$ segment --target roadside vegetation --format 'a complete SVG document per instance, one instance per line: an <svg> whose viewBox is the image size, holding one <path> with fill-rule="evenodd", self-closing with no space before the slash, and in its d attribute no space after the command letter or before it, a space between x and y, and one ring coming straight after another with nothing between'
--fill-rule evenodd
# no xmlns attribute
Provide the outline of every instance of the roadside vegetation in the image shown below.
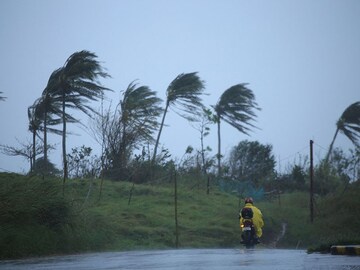
<svg viewBox="0 0 360 270"><path fill-rule="evenodd" d="M104 181L102 195L99 201L100 180L72 180L67 183L65 197L62 196L62 179L56 178L44 180L39 177L32 177L13 174L1 173L0 178L1 205L0 210L0 258L15 258L56 254L68 254L93 251L156 249L171 249L176 247L174 200L174 183L152 184L135 184L128 182ZM272 248L289 248L325 250L332 244L343 241L360 244L359 227L359 220L355 217L360 214L360 200L358 195L360 187L356 182L338 195L328 196L317 200L317 213L313 224L309 222L308 195L304 192L295 192L283 194L270 200L264 198L255 204L263 211L265 221L264 234L261 246ZM212 185L208 195L205 182L201 180L198 186L185 179L178 179L178 248L240 248L238 216L239 208L239 196L221 191L216 185ZM286 224L285 234L281 239L282 224Z"/></svg>

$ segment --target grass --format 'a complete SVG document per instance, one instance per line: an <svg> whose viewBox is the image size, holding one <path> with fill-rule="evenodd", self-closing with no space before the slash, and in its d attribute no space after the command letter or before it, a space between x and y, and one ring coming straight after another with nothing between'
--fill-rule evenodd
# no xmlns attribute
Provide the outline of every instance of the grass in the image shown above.
<svg viewBox="0 0 360 270"><path fill-rule="evenodd" d="M0 173L0 258L12 258L96 251L175 248L174 189L172 184L141 185L137 183L132 191L133 183L105 181L101 199L99 200L100 181L68 180L65 190L65 197L62 196L61 179L42 179L12 174ZM343 200L338 201L336 196L317 199L315 223L309 223L308 195L304 193L282 194L280 200L255 202L262 211L265 221L264 233L262 239L263 245L270 247L279 234L282 223L287 223L286 235L277 243L277 247L292 248L296 247L304 249L315 245L328 247L328 243L358 239L359 219L353 218L359 215L359 187L346 190L348 196L339 197ZM214 186L207 196L205 186L196 188L179 180L178 188L178 202L179 248L191 248L238 247L240 238L238 214L239 210L239 199L234 195L220 191ZM340 219L334 215L335 211L344 213ZM130 190L133 194L129 203Z"/></svg>
<svg viewBox="0 0 360 270"><path fill-rule="evenodd" d="M360 234L359 230L360 226L360 182L355 182L345 190L339 190L336 194L332 194L318 200L317 207L317 216L315 219L313 232L316 236L317 241L313 241L309 246L309 251L329 251L332 244L333 245L341 245L360 244Z"/></svg>
<svg viewBox="0 0 360 270"><path fill-rule="evenodd" d="M280 196L280 201L275 201L270 204L265 203L263 206L259 204L265 216L265 221L271 226L266 226L264 230L264 235L268 234L273 235L274 231L267 232L266 229L280 228L282 223L286 223L286 232L284 236L277 245L281 247L293 247L304 248L304 245L308 245L310 223L309 225L309 218L308 195L304 193L296 192L298 193L284 194Z"/></svg>
<svg viewBox="0 0 360 270"><path fill-rule="evenodd" d="M101 212L105 217L110 217L113 222L113 226L117 228L118 237L114 247L122 249L145 248L154 248L175 247L175 233L174 202L173 187L169 185L164 187L141 185L136 185L130 205L128 205L128 198L131 186L129 183L119 183L109 182L105 188L109 190L105 192L112 199L101 201L98 205L91 209L91 212ZM236 244L238 241L238 236L236 198L226 194L216 193L208 195L197 190L189 190L183 187L179 189L178 198L178 220L180 245L184 247L206 247ZM115 190L120 191L121 197L115 196L111 196L111 190ZM233 220L229 223L229 211Z"/></svg>

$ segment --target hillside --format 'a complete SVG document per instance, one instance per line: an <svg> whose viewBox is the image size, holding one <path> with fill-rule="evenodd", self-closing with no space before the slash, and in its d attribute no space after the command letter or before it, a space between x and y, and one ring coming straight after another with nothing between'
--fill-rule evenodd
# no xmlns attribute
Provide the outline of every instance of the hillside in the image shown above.
<svg viewBox="0 0 360 270"><path fill-rule="evenodd" d="M139 185L126 182L104 181L102 196L99 201L100 180L68 180L65 190L65 196L62 195L61 179L50 179L44 180L34 177L2 173L0 177L0 195L1 199L0 212L0 258L11 258L55 254L64 254L91 251L176 248L174 208L174 184ZM264 214L265 222L263 245L269 247L296 247L304 249L311 245L318 245L323 242L342 240L347 237L351 239L359 239L356 228L360 227L358 221L347 226L342 222L348 222L353 216L349 210L359 213L359 195L348 201L349 196L344 196L339 208L344 216L333 224L335 219L333 209L328 204L333 198L318 199L318 214L314 224L309 224L307 193L283 194L279 200L270 201L266 200L256 203ZM178 196L178 228L180 248L217 247L239 247L239 227L238 222L239 200L235 195L221 192L214 185L208 195L204 188L186 184L179 179ZM284 237L278 242L274 242L284 228L283 223L286 229ZM358 186L346 192L358 192ZM354 209L353 203L358 203Z"/></svg>

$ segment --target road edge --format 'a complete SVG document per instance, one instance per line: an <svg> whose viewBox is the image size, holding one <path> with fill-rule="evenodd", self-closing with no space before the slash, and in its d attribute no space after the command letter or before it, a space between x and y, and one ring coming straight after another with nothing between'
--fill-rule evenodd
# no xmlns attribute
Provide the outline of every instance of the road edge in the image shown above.
<svg viewBox="0 0 360 270"><path fill-rule="evenodd" d="M360 245L334 245L332 246L331 247L331 254L334 255L355 255L360 256Z"/></svg>

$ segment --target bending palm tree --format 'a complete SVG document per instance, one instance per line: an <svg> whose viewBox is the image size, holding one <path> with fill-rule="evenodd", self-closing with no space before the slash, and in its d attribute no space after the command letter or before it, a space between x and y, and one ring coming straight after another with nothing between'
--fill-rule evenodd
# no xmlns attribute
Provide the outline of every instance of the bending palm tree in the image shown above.
<svg viewBox="0 0 360 270"><path fill-rule="evenodd" d="M360 140L360 101L354 103L347 107L339 119L336 124L336 129L335 134L331 143L327 154L325 160L326 165L329 161L329 160L333 147L336 138L339 132L342 132L356 147L360 146L359 142Z"/></svg>
<svg viewBox="0 0 360 270"><path fill-rule="evenodd" d="M102 97L104 90L109 90L109 89L101 86L96 80L100 77L109 77L109 75L105 72L100 64L96 59L97 57L95 54L88 51L80 51L73 54L68 58L63 67L58 70L58 79L56 83L56 91L54 92L55 96L61 97L62 101L62 122L63 124L62 143L63 165L64 169L63 184L68 177L68 171L66 153L66 108L69 103L75 108L80 110L89 116L91 116L91 112L96 113L89 105L86 105L87 102L97 100Z"/></svg>
<svg viewBox="0 0 360 270"><path fill-rule="evenodd" d="M137 84L132 81L124 92L122 101L119 102L118 107L120 107L118 119L116 116L116 131L113 135L117 134L118 142L111 152L112 152L114 166L115 166L121 170L119 172L123 173L126 167L128 159L134 148L138 148L143 141L148 142L154 140L152 135L159 125L157 119L162 110L159 104L162 100L156 97L156 92L152 91L146 86L137 86Z"/></svg>
<svg viewBox="0 0 360 270"><path fill-rule="evenodd" d="M56 95L57 91L57 83L59 82L62 68L59 68L52 73L49 79L46 87L43 92L41 97L38 102L37 106L43 122L44 142L44 160L47 165L47 132L56 133L54 134L62 135L61 130L50 128L47 127L50 126L57 125L62 123L62 97ZM69 114L65 113L66 121L72 123L79 122ZM71 104L67 103L67 107L72 108ZM54 115L58 118L53 118Z"/></svg>
<svg viewBox="0 0 360 270"><path fill-rule="evenodd" d="M28 112L29 126L28 128L31 133L32 131L32 151L30 159L30 171L32 172L34 169L35 162L36 160L36 136L38 136L38 132L40 129L41 121L36 112L36 108L35 106L32 106L28 107Z"/></svg>
<svg viewBox="0 0 360 270"><path fill-rule="evenodd" d="M260 110L255 101L255 97L252 91L246 87L246 84L238 84L231 87L224 92L221 96L218 102L214 108L216 115L216 119L218 127L218 152L217 156L218 162L218 175L222 174L221 173L221 142L220 125L221 119L223 120L241 132L247 135L251 129L251 128L256 127L250 122L255 120L256 115L253 109Z"/></svg>
<svg viewBox="0 0 360 270"><path fill-rule="evenodd" d="M125 148L127 146L132 146L134 142L145 141L149 141L153 140L152 133L158 128L159 124L157 120L163 110L159 105L162 100L156 96L156 92L151 90L146 86L140 86L138 87L136 83L131 82L125 92L123 100L121 103L121 121L123 130L122 133L122 153L126 153Z"/></svg>
<svg viewBox="0 0 360 270"><path fill-rule="evenodd" d="M200 97L203 93L204 87L204 83L198 76L196 71L192 73L182 74L179 75L171 82L166 91L167 98L165 107L157 138L154 149L152 160L152 164L154 164L156 158L157 150L161 134L167 112L170 106L176 107L184 113L176 112L181 116L189 120L194 120L193 115L197 115L201 113L203 108L202 101Z"/></svg>
<svg viewBox="0 0 360 270"><path fill-rule="evenodd" d="M44 138L43 136L44 144L44 162L45 166L47 166L48 162L47 132L49 131L54 133L59 134L61 131L54 129L50 129L49 130L48 125L56 125L61 123L61 118L55 119L51 117L54 115L60 116L61 114L60 105L59 100L55 101L55 100L45 89L42 96L39 101L37 107L40 112L42 118L43 124L43 130Z"/></svg>
<svg viewBox="0 0 360 270"><path fill-rule="evenodd" d="M43 144L44 150L43 148L44 156L44 161L45 167L48 163L48 154L47 133L50 132L58 135L62 135L62 131L54 128L49 128L49 126L54 126L62 123L61 99L55 96L55 97L51 95L46 87L40 98L36 100L33 106L35 108L35 112L37 116L37 118L41 120L40 130L42 130L44 135L43 138L44 146ZM71 116L72 115L66 114L66 121L73 123L78 121Z"/></svg>

